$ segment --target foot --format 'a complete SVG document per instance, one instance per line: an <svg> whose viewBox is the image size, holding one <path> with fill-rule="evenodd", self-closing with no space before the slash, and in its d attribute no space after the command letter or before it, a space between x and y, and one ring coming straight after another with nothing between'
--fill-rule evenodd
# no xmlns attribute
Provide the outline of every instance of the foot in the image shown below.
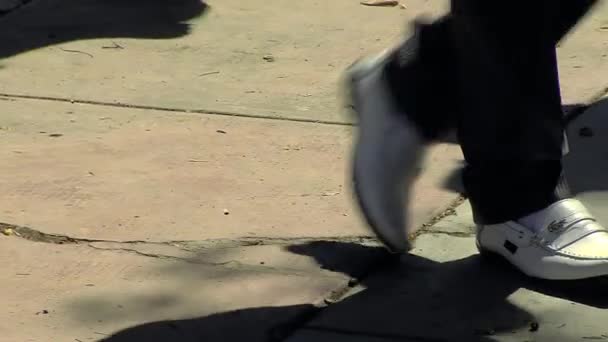
<svg viewBox="0 0 608 342"><path fill-rule="evenodd" d="M347 87L350 92L350 98L359 123L358 136L354 149L353 170L353 178L355 193L361 209L372 230L388 249L396 253L407 252L410 248L408 233L406 209L410 188L419 170L424 150L423 138L396 103L390 92L383 72L388 59L388 53L379 56L356 62L347 72Z"/></svg>
<svg viewBox="0 0 608 342"><path fill-rule="evenodd" d="M564 280L582 279L608 275L608 230L601 226L587 210L582 203L574 199L568 199L557 202L543 211L539 218L540 228L526 227L514 221L494 225L478 226L477 237L477 246L481 252L489 252L499 254L529 276L545 279Z"/></svg>

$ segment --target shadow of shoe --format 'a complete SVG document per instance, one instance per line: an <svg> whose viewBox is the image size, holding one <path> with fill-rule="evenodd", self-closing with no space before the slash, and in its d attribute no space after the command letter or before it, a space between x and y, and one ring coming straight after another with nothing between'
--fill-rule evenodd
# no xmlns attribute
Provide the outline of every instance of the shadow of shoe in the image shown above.
<svg viewBox="0 0 608 342"><path fill-rule="evenodd" d="M603 278L575 281L547 281L530 278L524 275L500 257L482 257L477 254L446 262L438 262L415 255L405 255L399 261L389 256L381 260L373 275L363 279L354 294L337 305L329 307L316 319L308 325L307 329L345 334L358 334L393 340L434 340L489 341L501 340L505 337L526 339L538 329L539 322L549 326L543 333L543 338L559 332L560 327L573 320L569 314L575 311L580 318L598 313L590 307L602 310L608 306L607 286L608 278ZM318 243L312 250L304 246L289 249L296 253L314 253L319 247ZM562 336L575 335L580 332L575 329L561 332ZM333 264L325 264L321 261L320 265L334 271Z"/></svg>
<svg viewBox="0 0 608 342"><path fill-rule="evenodd" d="M372 276L362 279L355 293L338 304L327 308L320 317L308 325L307 329L345 334L353 334L393 340L424 340L493 341L493 335L520 329L534 321L534 317L522 309L510 303L507 298L524 284L524 278L510 268L498 267L493 263L484 262L476 255L453 261L441 263L420 256L410 255L399 257L387 255L375 269ZM335 271L344 271L333 268L334 264L327 264L316 258L315 252L319 247L318 242L316 247L310 249L306 246L295 246L288 249L294 253L310 255L319 261L322 267Z"/></svg>

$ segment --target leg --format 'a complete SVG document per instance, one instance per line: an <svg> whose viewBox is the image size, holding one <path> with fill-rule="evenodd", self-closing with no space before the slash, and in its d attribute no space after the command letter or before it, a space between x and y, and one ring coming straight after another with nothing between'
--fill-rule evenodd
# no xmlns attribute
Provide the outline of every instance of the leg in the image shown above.
<svg viewBox="0 0 608 342"><path fill-rule="evenodd" d="M493 224L524 216L549 206L564 195L555 192L560 177L564 124L558 78L555 44L583 15L593 1L568 0L560 2L544 0L496 4L481 0L452 0L453 25L451 33L456 64L461 113L458 124L459 139L468 164L464 177L464 182L473 207L477 223Z"/></svg>
<svg viewBox="0 0 608 342"><path fill-rule="evenodd" d="M478 225L477 241L480 248L501 254L527 274L548 279L576 279L608 274L608 231L596 222L581 203L572 199L563 200L556 192L561 173L563 126L555 50L554 44L577 22L595 0L569 0L558 3L546 0L494 9L495 5L483 0L453 0L451 14L432 24L419 25L415 35L393 53L371 61L356 64L350 71L355 110L360 116L359 140L355 152L354 174L357 197L370 224L382 241L394 250L407 248L407 231L401 210L407 202L407 192L424 147L452 127L457 127L461 144L468 164L464 179ZM406 196L400 193L405 184Z"/></svg>
<svg viewBox="0 0 608 342"><path fill-rule="evenodd" d="M578 21L596 0L567 0L556 2L549 0L511 2L501 8L482 0L452 0L452 28L453 54L458 65L456 78L461 111L458 122L459 139L468 164L464 174L465 187L470 198L478 228L477 241L480 249L499 253L528 275L548 279L580 279L608 274L608 231L597 222L580 202L567 198L568 194L561 185L564 126L565 122L562 111L555 45Z"/></svg>

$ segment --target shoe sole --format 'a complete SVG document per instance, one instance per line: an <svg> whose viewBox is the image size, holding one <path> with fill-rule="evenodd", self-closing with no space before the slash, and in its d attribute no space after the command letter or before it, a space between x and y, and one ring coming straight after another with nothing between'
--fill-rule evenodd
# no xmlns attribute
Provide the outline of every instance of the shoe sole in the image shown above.
<svg viewBox="0 0 608 342"><path fill-rule="evenodd" d="M513 262L506 257L497 252L488 249L481 246L477 240L476 242L476 246L478 250L479 254L482 259L495 264L502 265L506 267L510 267L522 275L531 279L541 280L562 281L567 281L589 279L599 278L606 277L605 275L600 275L582 278L560 277L549 277L537 275L533 275L528 273L524 271Z"/></svg>

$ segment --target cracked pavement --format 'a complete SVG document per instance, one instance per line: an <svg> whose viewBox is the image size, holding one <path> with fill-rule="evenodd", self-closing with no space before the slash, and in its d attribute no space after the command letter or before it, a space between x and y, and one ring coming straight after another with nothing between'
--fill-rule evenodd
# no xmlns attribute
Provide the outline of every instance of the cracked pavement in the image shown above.
<svg viewBox="0 0 608 342"><path fill-rule="evenodd" d="M121 2L36 0L0 19L0 138L4 147L0 152L0 259L5 266L0 278L0 303L7 309L0 312L0 341L193 341L282 340L328 305L336 302L388 256L369 234L352 202L348 178L349 147L355 127L339 106L337 82L342 69L364 50L374 49L401 33L403 19L427 10L437 13L444 5L420 1L416 11L391 13L395 27L369 27L361 31L337 14L350 10L362 19L387 17L344 1L323 5L313 2L288 4L278 1L264 6L231 1L205 8L196 0L168 2ZM446 144L436 146L415 192L417 200L412 217L414 226L423 227L454 204L460 196L441 185L462 159L458 147ZM304 23L319 12L330 15L305 32L294 30L293 22ZM276 20L277 27L263 26L273 9L292 14ZM353 45L337 44L361 35L369 37ZM242 30L256 21L259 31ZM276 57L272 63L262 58L270 54Z"/></svg>
<svg viewBox="0 0 608 342"><path fill-rule="evenodd" d="M530 282L503 267L484 267L475 255L470 209L454 183L462 157L457 145L434 145L414 193L412 224L416 227L417 247L412 255L399 258L386 253L369 234L353 204L348 181L349 148L355 126L342 112L337 85L341 72L356 56L380 49L403 33L403 22L424 13L441 14L447 2L409 1L407 10L369 8L348 1L287 3L280 0L244 2L230 0L204 7L197 0L159 1L36 0L0 19L0 160L0 260L3 264L0 282L0 341L82 342L163 341L448 341L455 336L482 341L554 340L555 336L602 338L599 328L581 336L582 326L564 318L565 307L582 319L605 318L605 303L562 288L557 289ZM585 103L606 86L601 74L608 71L600 38L605 5L559 51L565 98L567 103ZM597 147L579 151L567 162L580 196L604 219L604 157ZM593 119L594 139L574 139L575 146L601 146L604 126L600 118L605 109L593 107L572 126L573 136ZM530 322L541 322L541 333L529 333ZM598 293L597 284L581 285L586 293ZM386 24L359 26L360 22L381 22Z"/></svg>

